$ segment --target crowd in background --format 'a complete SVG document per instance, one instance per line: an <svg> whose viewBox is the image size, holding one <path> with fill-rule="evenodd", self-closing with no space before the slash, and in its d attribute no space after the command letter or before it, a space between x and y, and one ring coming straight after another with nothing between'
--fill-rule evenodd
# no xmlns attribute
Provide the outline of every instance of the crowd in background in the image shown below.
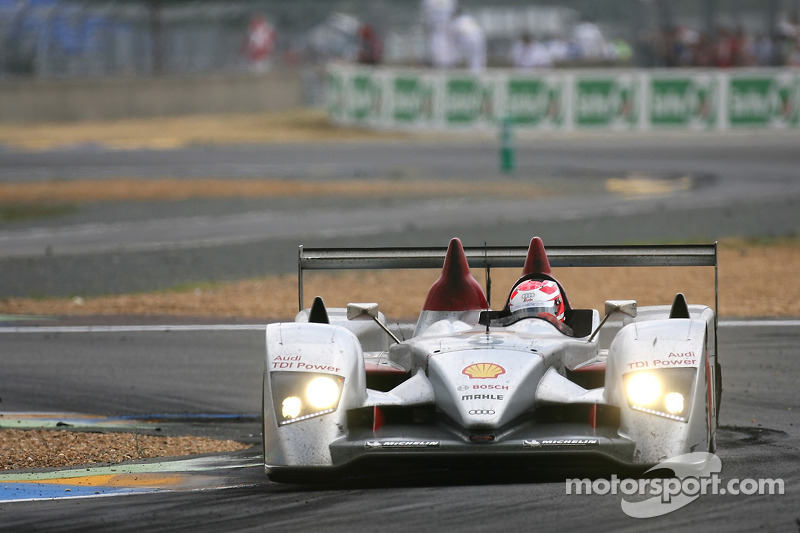
<svg viewBox="0 0 800 533"><path fill-rule="evenodd" d="M795 17L785 15L800 7L800 0L775 0L744 9L741 2L719 0L720 11L710 20L679 7L673 0L605 0L603 4L571 1L555 3L517 0L500 3L472 0L386 0L354 3L350 0L209 0L202 2L133 2L126 0L0 0L0 78L29 77L41 78L157 75L251 70L260 73L271 69L320 67L332 61L377 65L464 68L478 73L489 67L537 68L618 66L623 67L699 67L800 66L800 28ZM664 7L674 3L670 13ZM748 23L740 28L735 21Z"/></svg>
<svg viewBox="0 0 800 533"><path fill-rule="evenodd" d="M722 26L712 35L685 27L673 27L664 29L655 43L658 66L669 67L708 67L727 68L731 67L800 66L800 28L795 22L788 20L781 23L771 35L764 33L751 34L742 27L729 28Z"/></svg>
<svg viewBox="0 0 800 533"><path fill-rule="evenodd" d="M622 39L611 39L605 36L598 25L593 20L582 20L566 35L536 36L524 31L511 47L506 64L500 63L496 66L511 66L518 69L544 68L557 66L584 65L597 66L601 64L628 65L633 61L636 46L645 66L666 67L698 67L721 68L737 67L800 66L800 26L795 15L779 23L772 33L750 33L741 26L730 28L722 25L711 34L684 26L667 27L633 45ZM481 72L487 65L486 38L478 22L458 7L458 0L422 0L421 9L426 31L430 66L436 67L466 67L475 72Z"/></svg>
<svg viewBox="0 0 800 533"><path fill-rule="evenodd" d="M596 66L604 64L629 65L633 57L633 51L628 42L622 39L609 39L605 37L596 23L586 20L576 24L568 38L553 36L543 39L536 39L527 31L513 44L510 54L510 65L518 69L541 68L558 66L579 65L591 65Z"/></svg>
<svg viewBox="0 0 800 533"><path fill-rule="evenodd" d="M529 32L525 32L513 43L505 62L500 61L498 66L511 66L519 69L548 67L571 62L596 62L610 61L626 63L632 59L632 51L628 43L621 40L610 40L605 38L597 24L589 20L584 20L575 25L569 36L552 36L545 39L535 39ZM485 33L476 20L458 7L457 0L422 0L421 8L427 33L430 64L434 67L450 67L463 66L478 73L487 67L487 47Z"/></svg>
<svg viewBox="0 0 800 533"><path fill-rule="evenodd" d="M636 44L644 57L640 66L665 67L694 67L717 68L746 67L800 66L800 26L788 19L782 22L771 35L761 32L753 34L738 26L732 29L724 26L719 27L713 35L684 26L668 27ZM595 23L585 21L576 25L569 39L556 36L544 39L536 39L526 32L513 46L511 52L511 64L517 68L538 68L569 64L604 61L616 64L629 64L635 50L623 39L607 39Z"/></svg>
<svg viewBox="0 0 800 533"><path fill-rule="evenodd" d="M421 9L428 41L431 66L441 68L448 68L462 65L466 66L473 72L480 72L486 68L487 62L486 35L474 17L463 11L458 5L457 0L422 0Z"/></svg>

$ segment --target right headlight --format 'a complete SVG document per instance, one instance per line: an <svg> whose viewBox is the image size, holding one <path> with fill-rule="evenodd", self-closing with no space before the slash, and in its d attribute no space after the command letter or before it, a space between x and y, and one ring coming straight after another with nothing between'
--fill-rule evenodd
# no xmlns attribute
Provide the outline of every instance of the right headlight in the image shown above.
<svg viewBox="0 0 800 533"><path fill-rule="evenodd" d="M279 425L285 425L334 412L337 408L341 395L344 378L336 375L301 372L272 372L270 376L274 409Z"/></svg>
<svg viewBox="0 0 800 533"><path fill-rule="evenodd" d="M650 406L654 405L661 395L661 383L654 373L650 372L637 372L627 377L625 390L630 403L633 405L646 406Z"/></svg>
<svg viewBox="0 0 800 533"><path fill-rule="evenodd" d="M623 383L628 404L632 409L678 421L687 422L690 410L694 380L697 373L697 368L680 368L676 369L664 369L652 371L635 371L623 375Z"/></svg>

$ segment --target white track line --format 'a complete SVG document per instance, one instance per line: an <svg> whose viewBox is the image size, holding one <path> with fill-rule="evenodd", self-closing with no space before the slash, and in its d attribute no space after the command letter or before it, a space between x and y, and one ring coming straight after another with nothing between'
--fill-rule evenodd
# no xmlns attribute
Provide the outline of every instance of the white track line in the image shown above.
<svg viewBox="0 0 800 533"><path fill-rule="evenodd" d="M800 320L794 319L766 319L762 320L720 320L718 324L721 327L796 327L800 327Z"/></svg>
<svg viewBox="0 0 800 533"><path fill-rule="evenodd" d="M0 333L99 333L140 332L179 332L202 331L262 331L266 330L266 324L228 324L206 325L201 324L197 325L127 325L91 326L0 326ZM719 320L719 327L800 327L800 320L793 319L785 320Z"/></svg>
<svg viewBox="0 0 800 533"><path fill-rule="evenodd" d="M266 330L266 324L234 324L204 325L124 325L102 326L22 326L0 327L0 333L106 333L129 332L170 332L193 331L226 331L249 330Z"/></svg>

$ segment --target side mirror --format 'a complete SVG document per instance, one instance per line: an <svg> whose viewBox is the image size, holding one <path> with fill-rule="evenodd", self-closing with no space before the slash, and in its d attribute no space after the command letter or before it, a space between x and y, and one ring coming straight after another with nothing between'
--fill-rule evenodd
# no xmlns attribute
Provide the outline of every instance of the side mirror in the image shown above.
<svg viewBox="0 0 800 533"><path fill-rule="evenodd" d="M377 303L349 303L347 306L347 320L354 320L366 318L374 320L398 345L401 341L379 320L378 305Z"/></svg>
<svg viewBox="0 0 800 533"><path fill-rule="evenodd" d="M620 313L628 316L634 319L637 315L637 302L634 300L609 300L605 302L605 315L601 322L588 339L588 342L591 342L608 319L612 314Z"/></svg>
<svg viewBox="0 0 800 533"><path fill-rule="evenodd" d="M347 308L347 320L353 320L364 317L377 320L378 316L378 303L348 303Z"/></svg>
<svg viewBox="0 0 800 533"><path fill-rule="evenodd" d="M634 300L609 300L605 302L605 315L609 316L614 313L621 313L633 318L637 316L637 302Z"/></svg>

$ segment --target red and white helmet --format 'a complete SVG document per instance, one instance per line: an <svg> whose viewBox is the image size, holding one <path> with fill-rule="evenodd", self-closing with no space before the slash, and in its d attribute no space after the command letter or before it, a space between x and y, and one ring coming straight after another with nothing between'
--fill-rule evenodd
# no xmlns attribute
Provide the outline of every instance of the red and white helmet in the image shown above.
<svg viewBox="0 0 800 533"><path fill-rule="evenodd" d="M550 280L524 280L514 287L511 293L509 301L509 309L512 313L524 309L528 313L537 314L541 312L550 313L563 322L565 318L564 314L565 308L563 299L558 284Z"/></svg>

